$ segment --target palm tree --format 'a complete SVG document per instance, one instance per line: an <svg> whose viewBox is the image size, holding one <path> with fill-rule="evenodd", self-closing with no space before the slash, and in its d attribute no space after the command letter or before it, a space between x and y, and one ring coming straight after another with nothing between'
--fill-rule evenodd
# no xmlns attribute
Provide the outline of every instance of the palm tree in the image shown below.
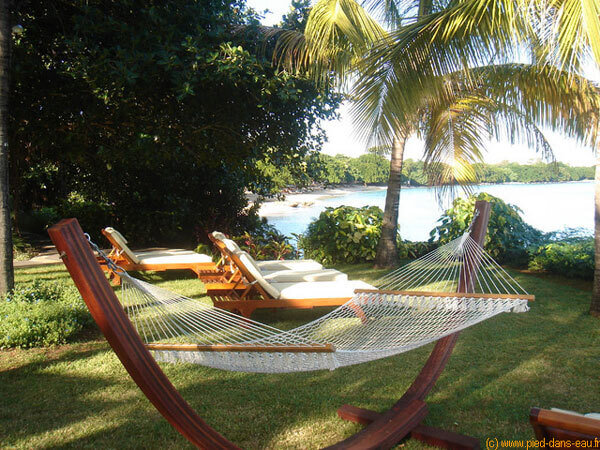
<svg viewBox="0 0 600 450"><path fill-rule="evenodd" d="M10 58L11 32L9 2L3 1L0 7L0 295L12 289L14 283L13 266L12 232L9 199L8 172L8 115L9 93Z"/></svg>
<svg viewBox="0 0 600 450"><path fill-rule="evenodd" d="M397 258L396 239L403 151L406 138L415 132L425 139L424 155L432 183L450 186L473 180L472 162L480 160L488 138L504 135L513 139L523 139L549 155L551 150L540 129L540 125L563 130L568 134L586 142L590 141L589 119L598 106L597 92L590 83L570 71L562 70L564 60L579 61L583 47L571 46L553 52L546 50L553 38L553 32L537 33L532 17L549 17L541 0L532 3L531 17L525 17L516 6L523 0L472 0L450 1L435 12L429 0L370 0L360 4L354 0L320 0L309 15L304 40L283 35L281 46L291 55L315 73L317 79L324 79L333 71L340 86L347 87L353 81L353 114L361 134L370 138L376 146L392 148L390 177L384 215L384 223L376 261L377 266L392 266ZM535 43L533 55L539 61L553 63L533 65L507 63L518 43ZM380 25L363 6L385 23ZM406 21L407 12L417 17ZM556 13L557 21L563 20L564 15Z"/></svg>

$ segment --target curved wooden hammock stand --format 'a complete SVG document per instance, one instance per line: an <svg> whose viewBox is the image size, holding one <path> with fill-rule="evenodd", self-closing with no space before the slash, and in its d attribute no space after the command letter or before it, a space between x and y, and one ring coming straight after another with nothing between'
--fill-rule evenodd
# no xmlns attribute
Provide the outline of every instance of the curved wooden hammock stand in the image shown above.
<svg viewBox="0 0 600 450"><path fill-rule="evenodd" d="M76 219L65 219L49 229L49 234L98 326L130 375L149 400L177 431L199 448L238 448L201 419L181 396L160 368L128 318L99 265ZM424 400L441 374L450 356L458 337L457 332L438 341L424 366L404 395L387 412L379 413L346 405L337 410L341 418L368 425L356 434L330 447L338 449L390 448L407 436L444 448L479 448L478 440L442 430L420 425L427 414L427 407ZM488 224L490 207L487 202L477 202L476 209L480 213L476 216L470 236L482 247ZM471 292L478 262L473 262L469 268L466 264L461 273L458 292Z"/></svg>

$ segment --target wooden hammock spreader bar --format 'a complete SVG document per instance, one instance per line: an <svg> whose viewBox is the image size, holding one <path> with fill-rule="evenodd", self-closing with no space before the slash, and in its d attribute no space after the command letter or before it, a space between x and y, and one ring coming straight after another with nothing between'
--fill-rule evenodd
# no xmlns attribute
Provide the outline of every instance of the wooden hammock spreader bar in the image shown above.
<svg viewBox="0 0 600 450"><path fill-rule="evenodd" d="M331 353L335 352L335 347L331 344L304 346L269 346L247 345L208 345L186 344L151 343L146 345L146 349L150 350L204 352L243 352L290 353Z"/></svg>
<svg viewBox="0 0 600 450"><path fill-rule="evenodd" d="M371 293L395 295L418 296L453 298L468 298L511 299L521 299L531 301L535 301L535 296L527 294L499 294L477 293L442 292L411 291L380 290L373 290L359 289L354 291L357 293Z"/></svg>

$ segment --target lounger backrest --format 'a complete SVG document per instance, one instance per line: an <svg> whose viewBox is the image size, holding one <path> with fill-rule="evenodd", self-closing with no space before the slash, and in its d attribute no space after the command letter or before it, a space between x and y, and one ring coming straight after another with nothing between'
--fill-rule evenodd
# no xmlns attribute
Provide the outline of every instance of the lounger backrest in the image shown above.
<svg viewBox="0 0 600 450"><path fill-rule="evenodd" d="M223 233L216 231L215 230L212 234L213 237L219 241L221 241L230 252L242 251L242 249L232 240L227 238Z"/></svg>
<svg viewBox="0 0 600 450"><path fill-rule="evenodd" d="M214 238L223 241L221 240L226 239L226 237L223 233L216 231L215 231L210 234L214 237Z"/></svg>
<svg viewBox="0 0 600 450"><path fill-rule="evenodd" d="M108 227L103 230L103 234L107 237L113 246L127 259L134 264L140 264L140 261L135 254L127 245L127 240L118 231L111 227Z"/></svg>
<svg viewBox="0 0 600 450"><path fill-rule="evenodd" d="M235 241L226 238L221 241L225 244L225 245L229 251L234 252L239 251L237 252L242 251L242 250Z"/></svg>
<svg viewBox="0 0 600 450"><path fill-rule="evenodd" d="M232 252L244 267L240 267L240 269L248 279L248 274L254 279L249 281L255 281L270 295L275 299L279 298L280 294L279 290L275 288L264 278L262 273L255 263L253 258L247 253L243 251Z"/></svg>

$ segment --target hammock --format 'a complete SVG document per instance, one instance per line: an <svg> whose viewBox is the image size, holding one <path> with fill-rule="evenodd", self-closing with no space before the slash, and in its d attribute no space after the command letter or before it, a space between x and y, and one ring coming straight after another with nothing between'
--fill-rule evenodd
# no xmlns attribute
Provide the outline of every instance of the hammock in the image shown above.
<svg viewBox="0 0 600 450"><path fill-rule="evenodd" d="M254 321L152 285L123 273L121 301L129 317L156 360L164 362L189 362L231 371L278 373L330 369L361 363L394 355L431 343L503 312L524 312L528 310L527 301L533 298L472 239L468 231L464 235L382 278L376 284L381 289L358 291L348 302L316 320L294 329L285 331ZM456 290L474 292L467 295Z"/></svg>
<svg viewBox="0 0 600 450"><path fill-rule="evenodd" d="M132 318L137 321L138 334L105 277L76 219L66 219L51 227L48 231L94 319L133 380L162 415L185 437L198 448L238 448L203 421L175 389L148 350L164 360L190 360L228 369L273 372L337 367L399 353L439 338L429 357L408 389L388 411L379 413L346 404L337 410L341 419L369 425L330 448L360 449L367 448L390 448L409 435L428 444L452 448L480 448L476 439L431 427L420 425L427 414L426 398L444 369L458 338L456 331L504 311L526 311L530 296L480 248L485 238L490 209L488 202L477 201L470 236L461 238L381 279L382 291L361 291L348 303L318 320L287 332L241 318L147 284L127 276L123 295ZM394 291L389 289L406 287L420 291ZM461 293L428 292L433 290L456 290ZM140 333L148 343L141 342Z"/></svg>

